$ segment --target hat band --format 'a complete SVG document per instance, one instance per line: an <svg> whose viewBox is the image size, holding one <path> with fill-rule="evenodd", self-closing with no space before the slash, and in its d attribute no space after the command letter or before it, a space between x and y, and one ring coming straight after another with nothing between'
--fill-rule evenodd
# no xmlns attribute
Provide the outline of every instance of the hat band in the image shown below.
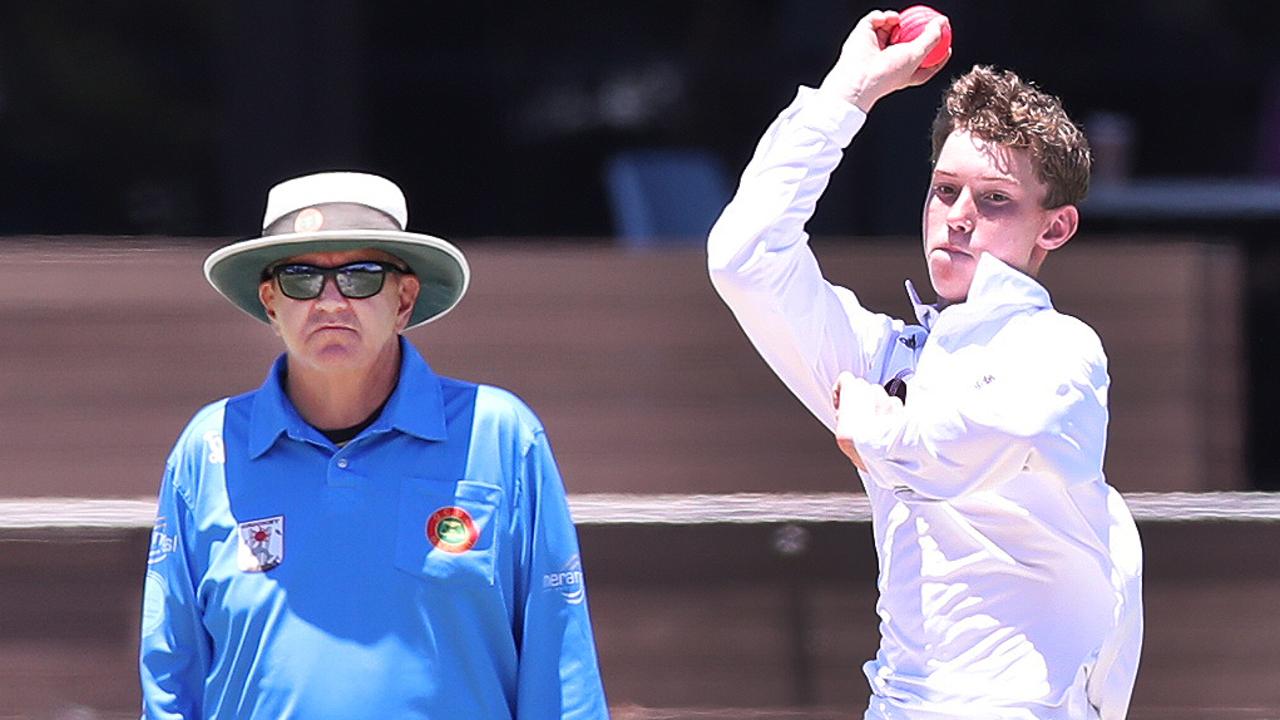
<svg viewBox="0 0 1280 720"><path fill-rule="evenodd" d="M391 216L375 208L357 203L324 203L299 209L284 215L267 225L263 230L263 237L278 235L324 231L361 230L380 230L403 231L399 223Z"/></svg>

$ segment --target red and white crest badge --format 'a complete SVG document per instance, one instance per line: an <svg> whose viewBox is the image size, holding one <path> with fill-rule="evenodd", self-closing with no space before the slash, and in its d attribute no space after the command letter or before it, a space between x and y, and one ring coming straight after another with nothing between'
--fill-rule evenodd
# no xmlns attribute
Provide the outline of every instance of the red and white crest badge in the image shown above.
<svg viewBox="0 0 1280 720"><path fill-rule="evenodd" d="M284 552L284 515L238 523L238 534L237 563L240 570L246 572L264 572L279 566L283 560Z"/></svg>
<svg viewBox="0 0 1280 720"><path fill-rule="evenodd" d="M428 519L426 526L426 535L434 547L449 553L462 553L472 548L479 539L479 532L472 517L465 509L455 506L446 506L435 511Z"/></svg>

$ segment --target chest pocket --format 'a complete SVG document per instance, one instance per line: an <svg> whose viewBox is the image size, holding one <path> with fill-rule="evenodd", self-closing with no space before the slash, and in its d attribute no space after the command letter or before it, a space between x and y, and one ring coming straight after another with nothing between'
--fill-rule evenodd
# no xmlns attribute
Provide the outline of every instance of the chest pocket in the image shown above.
<svg viewBox="0 0 1280 720"><path fill-rule="evenodd" d="M502 500L501 487L470 481L453 482L418 478L402 480L397 521L395 563L399 569L424 578L493 585L494 579Z"/></svg>

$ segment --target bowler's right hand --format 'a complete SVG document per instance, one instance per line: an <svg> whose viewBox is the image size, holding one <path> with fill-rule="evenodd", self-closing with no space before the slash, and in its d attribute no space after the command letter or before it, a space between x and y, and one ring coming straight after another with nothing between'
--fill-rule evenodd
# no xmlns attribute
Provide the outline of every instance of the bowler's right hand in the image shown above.
<svg viewBox="0 0 1280 720"><path fill-rule="evenodd" d="M933 19L916 38L907 42L889 45L889 36L900 20L896 11L872 11L860 20L843 44L838 60L821 85L820 91L840 97L866 112L881 98L903 88L922 84L931 78L946 64L946 60L926 68L920 67L923 60L941 39L943 25L948 22L944 16Z"/></svg>
<svg viewBox="0 0 1280 720"><path fill-rule="evenodd" d="M833 404L836 415L835 439L839 448L859 470L866 471L867 467L857 446L855 438L868 427L887 419L900 417L904 409L903 403L898 397L890 396L883 387L867 381L843 370L839 375L833 390Z"/></svg>

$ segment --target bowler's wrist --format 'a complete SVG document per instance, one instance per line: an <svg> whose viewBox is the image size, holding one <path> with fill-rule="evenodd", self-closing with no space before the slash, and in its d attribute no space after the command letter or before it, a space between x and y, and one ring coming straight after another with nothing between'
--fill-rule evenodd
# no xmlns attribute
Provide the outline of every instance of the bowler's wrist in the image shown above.
<svg viewBox="0 0 1280 720"><path fill-rule="evenodd" d="M852 80L840 77L834 72L826 77L817 90L826 96L839 99L850 105L856 107L864 113L868 113L875 103L880 99L880 95L874 92L864 78L860 78Z"/></svg>
<svg viewBox="0 0 1280 720"><path fill-rule="evenodd" d="M824 92L818 88L803 86L799 89L797 100L788 111L794 118L805 126L825 135L842 148L847 147L865 122L867 115L861 108L848 102L845 98L835 93Z"/></svg>

